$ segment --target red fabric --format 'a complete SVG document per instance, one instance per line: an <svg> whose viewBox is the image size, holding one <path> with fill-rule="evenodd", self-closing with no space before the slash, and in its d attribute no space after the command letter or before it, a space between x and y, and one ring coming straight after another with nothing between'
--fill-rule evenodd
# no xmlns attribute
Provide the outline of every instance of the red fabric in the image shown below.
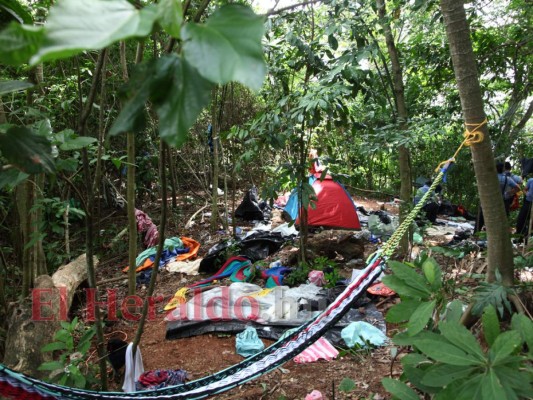
<svg viewBox="0 0 533 400"><path fill-rule="evenodd" d="M384 284L380 282L374 284L367 289L368 293L375 295L377 295L387 297L392 296L396 294L393 290L389 288Z"/></svg>
<svg viewBox="0 0 533 400"><path fill-rule="evenodd" d="M138 232L146 232L145 237L143 242L146 247L153 247L158 243L159 239L159 235L157 227L153 222L149 216L141 210L135 209L135 215L137 223L137 228Z"/></svg>
<svg viewBox="0 0 533 400"><path fill-rule="evenodd" d="M51 396L43 396L37 393L33 392L28 392L23 389L24 388L14 387L5 382L0 381L0 395L4 398L8 399L23 400L35 400L56 399Z"/></svg>
<svg viewBox="0 0 533 400"><path fill-rule="evenodd" d="M333 180L328 175L322 182L318 178L312 185L315 191L317 197L316 208L309 207L308 212L308 226L321 226L333 228L350 229L359 229L361 228L356 209L352 199L342 186Z"/></svg>

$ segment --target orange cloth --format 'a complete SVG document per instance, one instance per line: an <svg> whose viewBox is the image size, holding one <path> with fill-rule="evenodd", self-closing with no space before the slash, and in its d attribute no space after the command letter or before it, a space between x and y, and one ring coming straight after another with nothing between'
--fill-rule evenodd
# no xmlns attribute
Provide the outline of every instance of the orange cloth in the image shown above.
<svg viewBox="0 0 533 400"><path fill-rule="evenodd" d="M370 294L382 296L386 297L395 295L396 294L393 290L389 288L384 284L380 282L369 287L367 290Z"/></svg>
<svg viewBox="0 0 533 400"><path fill-rule="evenodd" d="M189 252L177 255L176 261L182 261L194 258L197 256L200 247L200 243L191 238L185 237L180 237L184 247L189 248ZM136 273L152 267L154 262L148 258L143 262L144 263L136 268ZM129 270L129 266L127 266L121 271L125 273Z"/></svg>
<svg viewBox="0 0 533 400"><path fill-rule="evenodd" d="M188 247L189 248L189 252L188 253L180 254L176 257L176 261L182 261L194 258L196 257L200 247L200 243L191 238L185 237L181 237L180 239L182 240L184 247Z"/></svg>

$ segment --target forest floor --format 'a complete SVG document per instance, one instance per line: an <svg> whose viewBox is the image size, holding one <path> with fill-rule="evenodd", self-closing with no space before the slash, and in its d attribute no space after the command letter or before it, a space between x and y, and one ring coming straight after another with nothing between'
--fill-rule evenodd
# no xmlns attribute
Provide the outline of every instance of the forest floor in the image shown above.
<svg viewBox="0 0 533 400"><path fill-rule="evenodd" d="M341 356L332 361L322 361L306 364L297 364L293 361L286 363L283 367L215 397L221 399L302 399L313 390L319 390L326 399L372 399L377 400L390 398L380 384L383 377L399 377L402 368L399 360L391 358L391 344L380 348L355 352L341 352ZM182 369L188 372L193 380L212 374L240 362L243 358L235 352L235 336L210 334L175 340L165 340L166 327L164 306L177 289L203 277L163 271L158 277L154 297L162 300L157 304L156 318L147 322L140 345L145 370L162 369ZM189 236L201 243L199 257L203 256L209 248L228 235L223 234L209 235L209 217L202 222L198 222L189 230L179 228L170 221L170 227L166 236ZM128 261L122 241L121 248L106 252L100 261L97 280L104 281L121 275L120 271ZM122 319L106 327L106 338L118 337L128 341L132 341L138 324ZM394 203L383 203L358 197L355 202L369 211L383 209L394 214L399 210ZM378 298L373 300L382 314L398 301L396 297ZM117 289L119 297L127 291L127 279L125 274L124 279L104 285L100 289ZM187 221L200 206L185 207L182 203L180 220ZM111 217L116 231L126 226L125 215ZM348 391L340 391L339 386L344 378L350 378L356 385ZM376 250L376 244L365 244L365 257ZM154 221L158 220L158 209L145 209ZM387 324L387 336L392 337L397 330L395 326ZM350 276L351 268L341 267L341 276ZM146 293L146 287L140 287L137 293L142 296ZM432 237L438 243L449 239L445 237ZM111 388L119 391L121 385L114 383ZM262 340L267 345L273 342ZM245 228L246 223L238 223Z"/></svg>

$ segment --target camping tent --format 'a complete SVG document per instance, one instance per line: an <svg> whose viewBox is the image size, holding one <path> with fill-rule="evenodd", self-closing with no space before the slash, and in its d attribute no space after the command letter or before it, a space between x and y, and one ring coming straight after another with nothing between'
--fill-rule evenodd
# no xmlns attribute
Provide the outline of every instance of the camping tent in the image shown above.
<svg viewBox="0 0 533 400"><path fill-rule="evenodd" d="M317 199L315 208L309 207L308 212L308 226L320 226L332 228L349 229L361 229L355 205L350 196L341 184L335 181L328 175L322 181L314 176L309 176L309 183L314 189ZM291 195L284 210L287 212L292 219L299 223L298 218L298 199L296 190L294 190Z"/></svg>

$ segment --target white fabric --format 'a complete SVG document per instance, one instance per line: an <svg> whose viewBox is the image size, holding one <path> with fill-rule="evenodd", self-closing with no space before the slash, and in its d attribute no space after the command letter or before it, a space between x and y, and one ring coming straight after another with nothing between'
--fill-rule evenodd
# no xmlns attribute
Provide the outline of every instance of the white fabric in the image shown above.
<svg viewBox="0 0 533 400"><path fill-rule="evenodd" d="M123 391L128 393L135 392L135 383L144 371L143 362L141 353L139 345L135 353L135 360L133 360L132 351L133 347L133 343L130 343L127 348L126 353L125 373L124 378L124 383L122 387Z"/></svg>
<svg viewBox="0 0 533 400"><path fill-rule="evenodd" d="M202 259L197 259L193 261L176 261L168 263L165 268L170 272L178 273L183 273L189 275L198 275L199 267Z"/></svg>

